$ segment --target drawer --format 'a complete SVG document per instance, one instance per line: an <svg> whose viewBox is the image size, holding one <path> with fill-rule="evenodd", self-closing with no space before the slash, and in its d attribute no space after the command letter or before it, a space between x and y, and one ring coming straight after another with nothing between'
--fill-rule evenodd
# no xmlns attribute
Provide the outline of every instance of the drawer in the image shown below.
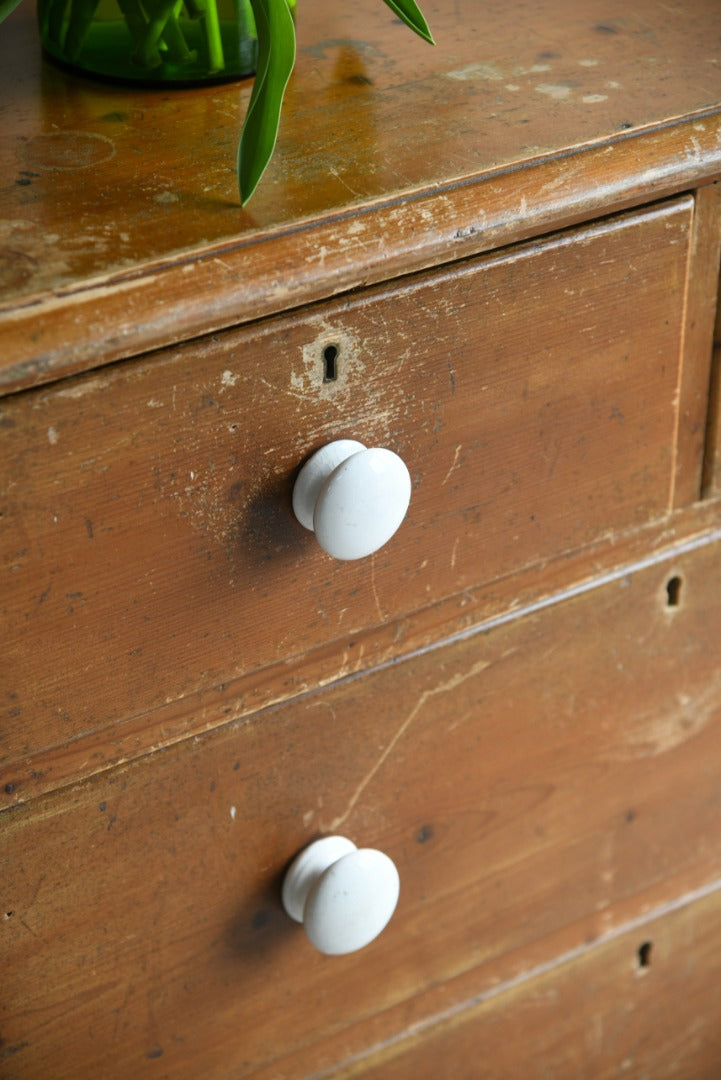
<svg viewBox="0 0 721 1080"><path fill-rule="evenodd" d="M85 1077L308 1077L352 1057L522 978L556 957L603 942L674 898L721 878L721 820L718 813L721 724L719 656L721 573L717 542L695 547L517 620L239 721L2 813L4 875L0 878L0 929L7 971L0 1013L13 1079ZM323 957L280 909L280 879L290 858L316 836L333 832L387 852L400 868L400 902L391 923L367 949L345 957Z"/></svg>
<svg viewBox="0 0 721 1080"><path fill-rule="evenodd" d="M363 1062L363 1080L432 1080L449 1075L455 1080L475 1080L486 1074L497 1080L576 1080L580 1077L613 1080L621 1076L659 1080L711 1080L718 1075L721 1062L721 1004L716 990L721 976L721 898L717 887L705 895L686 897L643 925L632 924L600 945L563 958L561 962L537 973L537 977L498 994L492 993L425 1030L414 1032L398 1044L380 1048L372 1063ZM362 1072L352 1067L334 1074L346 1078Z"/></svg>
<svg viewBox="0 0 721 1080"><path fill-rule="evenodd" d="M510 603L515 572L664 515L681 493L694 492L702 448L687 453L691 427L698 437L698 404L688 409L683 370L683 317L693 200L681 200L244 328L8 399L2 408L3 684L9 691L2 729L2 785L13 799L129 757L409 649L402 619L455 596L458 610L478 584L504 579ZM409 467L414 487L407 519L388 545L368 559L342 564L327 557L292 515L290 500L295 471L312 450L339 436L397 450ZM382 629L389 642L379 658L372 635ZM321 654L312 677L303 665ZM334 348L334 373L323 358ZM261 696L257 682L270 670Z"/></svg>

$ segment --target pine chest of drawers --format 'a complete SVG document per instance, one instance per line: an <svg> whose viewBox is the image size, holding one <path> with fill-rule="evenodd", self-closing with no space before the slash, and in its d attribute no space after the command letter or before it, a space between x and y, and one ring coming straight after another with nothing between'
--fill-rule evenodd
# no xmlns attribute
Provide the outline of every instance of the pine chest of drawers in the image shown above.
<svg viewBox="0 0 721 1080"><path fill-rule="evenodd" d="M361 0L352 19L323 1L299 13L299 53L276 158L248 209L238 208L232 161L247 84L162 93L94 84L39 62L30 11L16 11L0 34L3 202L0 211L0 507L2 650L0 753L0 928L6 975L0 1002L0 1076L11 1078L462 1077L717 1076L721 1063L721 679L721 591L716 323L721 227L721 12L707 0L675 6L499 5L480 14L475 0L430 5L436 49L400 37L379 0ZM310 454L339 438L393 450L410 474L411 502L399 530L374 554L352 561L332 559L293 515L293 482ZM283 911L280 886L291 859L314 839L339 834L390 855L401 877L398 907L380 937L348 956L323 956Z"/></svg>

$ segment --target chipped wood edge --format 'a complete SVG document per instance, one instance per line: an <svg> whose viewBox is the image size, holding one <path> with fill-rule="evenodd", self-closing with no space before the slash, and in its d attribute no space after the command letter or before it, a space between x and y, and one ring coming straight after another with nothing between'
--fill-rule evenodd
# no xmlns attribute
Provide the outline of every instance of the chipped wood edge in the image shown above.
<svg viewBox="0 0 721 1080"><path fill-rule="evenodd" d="M713 333L713 351L709 384L708 411L706 425L703 470L701 493L703 498L711 498L721 493L721 274L718 279L716 299L716 315Z"/></svg>
<svg viewBox="0 0 721 1080"><path fill-rule="evenodd" d="M679 374L677 436L675 442L675 466L672 472L671 509L683 506L700 498L706 485L703 478L704 461L708 459L708 451L705 446L708 427L709 396L721 252L721 184L713 183L699 189L695 195L683 321L684 325Z"/></svg>
<svg viewBox="0 0 721 1080"><path fill-rule="evenodd" d="M424 609L403 616L405 631L401 642L397 637L397 619L355 635L353 652L337 639L309 651L175 700L149 714L134 715L105 729L0 764L0 812L188 739L200 737L225 724L243 721L259 713L324 690L330 684L357 678L499 626L651 566L673 564L689 552L721 540L721 500L708 500L635 530L620 534L612 533L586 548L560 555L540 565L536 563L498 581L450 597Z"/></svg>
<svg viewBox="0 0 721 1080"><path fill-rule="evenodd" d="M721 177L721 110L716 108L645 130L619 134L606 141L449 183L437 189L416 191L229 244L211 246L164 263L149 264L140 271L87 282L81 288L43 296L0 313L0 392L10 393L241 323L250 322L353 289L499 248L704 185Z"/></svg>

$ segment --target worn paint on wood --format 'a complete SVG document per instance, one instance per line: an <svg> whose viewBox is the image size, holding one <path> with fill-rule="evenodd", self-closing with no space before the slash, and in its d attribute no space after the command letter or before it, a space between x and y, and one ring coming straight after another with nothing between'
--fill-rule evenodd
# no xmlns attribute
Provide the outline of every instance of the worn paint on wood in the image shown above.
<svg viewBox="0 0 721 1080"><path fill-rule="evenodd" d="M721 877L721 820L718 813L721 724L719 661L721 568L717 540L448 647L338 685L4 813L1 911L14 913L0 925L7 969L0 1015L6 1045L23 1047L11 1060L16 1080L51 1074L58 1080L87 1072L106 1078L151 1075L149 1059L162 1048L164 1077L306 1076L364 1050L593 942L687 892ZM279 881L286 863L310 838L336 830L387 851L400 866L401 896L397 913L382 937L362 953L333 960L316 953L279 907Z"/></svg>
<svg viewBox="0 0 721 1080"><path fill-rule="evenodd" d="M171 1077L442 1076L481 1060L493 1076L583 1075L717 1076L721 749L719 449L719 355L711 348L721 240L721 8L708 0L628 0L524 2L427 0L437 48L415 41L379 0L361 0L350 10L313 0L299 13L300 49L275 159L250 208L237 207L233 154L250 84L165 93L101 86L40 64L27 2L0 32L0 338L2 517L3 748L0 827L0 947L7 964L0 1001L0 1070L10 1078ZM409 519L389 547L363 565L339 568L323 557L290 516L291 479L305 454L339 433L389 444L408 460L415 484ZM307 840L334 829L389 851L401 869L401 905L386 933L364 953L334 961L318 956L279 908L281 871ZM337 379L322 382L325 345L338 348Z"/></svg>
<svg viewBox="0 0 721 1080"><path fill-rule="evenodd" d="M709 426L713 412L713 387L718 377L718 360L713 357L714 322L721 314L717 309L721 252L721 184L717 183L700 188L696 193L694 211L693 235L684 316L683 360L679 386L679 422L677 455L671 500L674 506L683 506L699 498L701 493L708 494L708 467L703 463L707 444L713 445L713 436Z"/></svg>
<svg viewBox="0 0 721 1080"><path fill-rule="evenodd" d="M692 187L721 173L721 68L718 63L721 9L707 0L605 4L602 23L594 0L546 4L484 4L481 16L477 0L437 3L428 11L438 43L431 49L392 19L380 0L359 0L350 12L313 1L299 15L299 59L288 93L278 148L268 176L247 209L239 209L234 172L235 147L251 84L167 92L108 87L40 63L31 6L23 3L0 36L1 174L6 180L0 207L0 368L9 389L104 363L189 336L282 310L329 294L498 246Z"/></svg>
<svg viewBox="0 0 721 1080"><path fill-rule="evenodd" d="M401 627L404 616L504 578L508 606L514 596L513 572L667 515L676 485L698 486L702 447L684 458L686 425L678 409L689 398L705 400L708 368L692 369L679 399L693 202L686 198L557 238L243 330L189 344L142 361L6 400L4 410L5 567L3 680L6 686L3 777L14 799L76 777L62 762L74 752L91 771L169 740L162 709L216 686L233 686L216 723L247 711L244 679L281 662L294 678L278 698L308 686L302 655L333 642L336 650L323 681L379 661L355 648L355 635L396 624L397 638L384 659L414 648ZM392 542L374 557L351 564L332 562L293 519L289 505L294 473L312 449L341 435L392 448L406 460L415 484L408 519ZM337 379L324 383L323 351L329 342L338 348ZM175 738L208 724L187 714Z"/></svg>
<svg viewBox="0 0 721 1080"><path fill-rule="evenodd" d="M718 285L718 297L713 338L713 358L708 398L707 425L705 435L705 448L702 490L704 495L708 497L718 496L721 492L721 276Z"/></svg>
<svg viewBox="0 0 721 1080"><path fill-rule="evenodd" d="M452 1075L455 1080L476 1080L488 1070L496 1080L545 1080L572 1080L592 1076L597 1080L616 1080L622 1076L672 1080L714 1080L721 1069L721 1002L711 988L721 977L721 882L717 882L610 933L599 943L572 950L550 965L544 965L471 1000L433 1025L423 1027L365 1057L322 1072L319 1076L341 1080L360 1075L370 1080L431 1080Z"/></svg>

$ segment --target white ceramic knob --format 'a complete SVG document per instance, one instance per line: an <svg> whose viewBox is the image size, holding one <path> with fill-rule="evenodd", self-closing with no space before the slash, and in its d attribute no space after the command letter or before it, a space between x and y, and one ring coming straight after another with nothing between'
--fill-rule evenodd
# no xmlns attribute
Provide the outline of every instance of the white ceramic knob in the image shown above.
<svg viewBox="0 0 721 1080"><path fill-rule="evenodd" d="M340 836L329 836L313 842L296 857L285 875L282 890L283 906L290 917L302 924L311 943L322 952L329 955L343 955L363 948L378 936L388 923L395 909L399 894L399 875L393 862L386 854L374 849L358 849L352 841Z"/></svg>
<svg viewBox="0 0 721 1080"><path fill-rule="evenodd" d="M384 448L367 448L356 440L342 439L328 444L317 451L305 463L298 474L293 491L293 507L296 517L305 528L314 531L320 545L331 556L343 560L352 560L370 555L381 547L394 535L404 518L410 501L411 481L407 467L400 457L392 451Z"/></svg>

